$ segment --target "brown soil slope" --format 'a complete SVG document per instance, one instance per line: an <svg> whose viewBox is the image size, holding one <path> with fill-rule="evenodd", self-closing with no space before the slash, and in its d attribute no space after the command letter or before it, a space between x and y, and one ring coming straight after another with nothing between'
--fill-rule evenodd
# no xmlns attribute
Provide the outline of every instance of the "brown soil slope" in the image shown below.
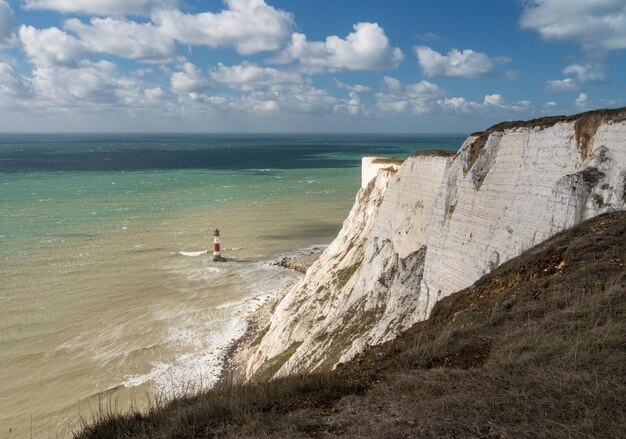
<svg viewBox="0 0 626 439"><path fill-rule="evenodd" d="M239 438L256 437L467 438L556 438L575 437L622 438L626 428L626 211L601 216L562 233L505 264L470 287L437 303L430 320L416 325L394 341L372 349L332 373L292 377L261 384L223 388L158 407L143 415L102 415L99 423L84 428L78 438L156 437L160 438L225 437Z"/></svg>

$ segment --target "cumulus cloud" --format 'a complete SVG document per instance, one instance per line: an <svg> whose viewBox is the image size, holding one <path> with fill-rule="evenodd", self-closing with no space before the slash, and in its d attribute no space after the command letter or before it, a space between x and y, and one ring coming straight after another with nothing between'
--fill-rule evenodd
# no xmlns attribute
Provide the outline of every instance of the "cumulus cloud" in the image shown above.
<svg viewBox="0 0 626 439"><path fill-rule="evenodd" d="M522 28L535 29L545 40L569 40L576 41L591 49L603 48L607 50L626 49L626 0L531 0L526 2L520 24Z"/></svg>
<svg viewBox="0 0 626 439"><path fill-rule="evenodd" d="M278 84L297 84L305 82L303 78L298 72L289 72L270 67L261 67L253 63L247 62L241 64L229 67L221 63L210 72L211 77L218 82L226 84L233 88L245 91L249 91Z"/></svg>
<svg viewBox="0 0 626 439"><path fill-rule="evenodd" d="M328 94L326 90L316 88L312 86L304 84L282 84L272 86L267 89L254 91L243 97L241 101L242 108L248 111L255 112L283 112L286 114L301 113L308 114L327 114L333 112L338 102L336 98Z"/></svg>
<svg viewBox="0 0 626 439"><path fill-rule="evenodd" d="M533 107L530 101L507 102L501 94L495 93L485 95L482 102L477 102L458 96L448 97L446 91L430 81L424 81L414 84L405 84L392 77L385 77L380 91L375 94L376 104L376 111L381 112L411 115L446 113L458 113L499 114L503 112L512 113L528 113Z"/></svg>
<svg viewBox="0 0 626 439"><path fill-rule="evenodd" d="M382 70L396 68L400 63L404 56L400 49L392 47L383 29L376 23L358 23L353 26L354 31L343 38L336 36L328 36L324 42L309 42L304 34L294 32L290 45L278 55L269 60L277 64L285 64L297 61L306 71L313 72L349 70Z"/></svg>
<svg viewBox="0 0 626 439"><path fill-rule="evenodd" d="M335 82L337 87L340 89L346 90L350 92L361 93L366 93L374 91L371 87L359 84L355 84L353 85L347 84L335 78Z"/></svg>
<svg viewBox="0 0 626 439"><path fill-rule="evenodd" d="M190 97L195 100L198 96L198 93L204 92L212 87L211 83L193 63L187 62L181 66L181 70L172 74L171 79L171 87L174 92L180 96Z"/></svg>
<svg viewBox="0 0 626 439"><path fill-rule="evenodd" d="M93 109L105 107L117 108L121 110L127 107L147 106L152 105L162 99L164 95L159 87L149 86L136 79L118 75L117 66L109 61L101 61L97 63L86 63L79 68L58 67L38 67L33 71L32 82L34 92L40 104L47 104L47 108L68 108L79 107L83 109Z"/></svg>
<svg viewBox="0 0 626 439"><path fill-rule="evenodd" d="M457 113L487 113L496 110L500 112L504 111L512 113L529 112L533 107L531 102L526 100L510 103L506 102L500 94L485 95L482 103L468 100L463 97L456 97L441 99L436 102L439 108L444 111L451 111Z"/></svg>
<svg viewBox="0 0 626 439"><path fill-rule="evenodd" d="M502 106L504 103L503 97L499 94L492 94L490 95L486 95L483 102L484 105L497 106Z"/></svg>
<svg viewBox="0 0 626 439"><path fill-rule="evenodd" d="M5 47L9 47L14 45L16 41L15 33L16 25L15 17L13 11L8 3L4 0L0 0L0 48Z"/></svg>
<svg viewBox="0 0 626 439"><path fill-rule="evenodd" d="M65 13L74 13L98 15L148 15L152 10L173 8L178 5L178 0L25 0L24 5L25 9L50 10Z"/></svg>
<svg viewBox="0 0 626 439"><path fill-rule="evenodd" d="M594 65L592 64L573 64L566 67L563 71L563 75L573 75L577 77L580 82L602 82L606 80L606 75L603 69L603 63Z"/></svg>
<svg viewBox="0 0 626 439"><path fill-rule="evenodd" d="M30 85L28 80L17 75L12 66L6 63L0 63L0 97L14 99L24 99L30 97ZM0 99L0 104L8 102L4 99Z"/></svg>
<svg viewBox="0 0 626 439"><path fill-rule="evenodd" d="M367 111L360 98L357 92L351 91L349 95L348 99L342 100L337 103L334 110L337 113L343 113L351 115L356 115L364 113Z"/></svg>
<svg viewBox="0 0 626 439"><path fill-rule="evenodd" d="M426 46L416 46L414 50L425 76L430 77L443 77L474 78L496 74L497 70L496 66L501 63L510 62L510 58L500 57L493 59L483 53L474 51L469 49L461 51L454 49L450 50L446 56Z"/></svg>
<svg viewBox="0 0 626 439"><path fill-rule="evenodd" d="M413 84L404 84L397 79L386 75L383 80L383 84L380 91L375 94L378 109L388 112L408 112L418 114L428 112L433 99L446 93L435 84L426 80Z"/></svg>
<svg viewBox="0 0 626 439"><path fill-rule="evenodd" d="M552 40L573 41L581 45L583 53L583 61L570 65L564 69L564 74L576 76L580 82L603 82L606 78L605 72L608 56L611 51L626 49L626 0L530 0L524 3L524 9L520 22L520 27L535 30L546 40Z"/></svg>
<svg viewBox="0 0 626 439"><path fill-rule="evenodd" d="M575 101L575 106L580 109L586 108L588 101L588 95L583 92L579 94L579 95Z"/></svg>
<svg viewBox="0 0 626 439"><path fill-rule="evenodd" d="M83 44L74 37L55 27L40 30L30 26L22 25L19 30L19 37L26 53L32 62L40 67L67 66L77 66L78 62L85 57L87 51Z"/></svg>
<svg viewBox="0 0 626 439"><path fill-rule="evenodd" d="M159 10L153 14L153 20L160 28L164 34L185 44L196 45L205 45L212 48L225 47L234 47L241 55L248 55L264 51L271 51L278 50L289 37L293 23L293 18L291 14L275 8L266 4L265 0L224 0L227 8L217 13L208 12L197 14L187 14L177 10Z"/></svg>
<svg viewBox="0 0 626 439"><path fill-rule="evenodd" d="M145 62L170 60L175 57L177 51L174 41L150 23L139 23L123 19L105 18L92 18L89 25L77 19L70 19L65 22L65 28L76 34L80 40L90 51L106 53L130 59L140 60Z"/></svg>
<svg viewBox="0 0 626 439"><path fill-rule="evenodd" d="M544 89L549 92L558 93L573 93L578 91L579 89L578 83L572 78L567 78L560 80L550 80L546 81Z"/></svg>
<svg viewBox="0 0 626 439"><path fill-rule="evenodd" d="M384 90L392 94L399 94L412 97L429 97L441 95L443 92L437 85L431 82L424 80L414 84L404 84L396 78L385 76L383 79L383 90Z"/></svg>

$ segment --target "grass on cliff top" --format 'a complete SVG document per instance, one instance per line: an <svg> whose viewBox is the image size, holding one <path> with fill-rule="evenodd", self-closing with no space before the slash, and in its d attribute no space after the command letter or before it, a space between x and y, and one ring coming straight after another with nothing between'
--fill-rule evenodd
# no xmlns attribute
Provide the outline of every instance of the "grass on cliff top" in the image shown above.
<svg viewBox="0 0 626 439"><path fill-rule="evenodd" d="M388 438L623 438L626 424L626 212L601 216L559 235L506 263L471 287L438 302L429 321L419 323L393 341L374 348L332 372L279 379L267 383L239 386L227 386L195 396L179 399L144 413L123 414L103 413L96 424L86 425L77 438L222 438L272 437L325 438L335 437Z"/></svg>

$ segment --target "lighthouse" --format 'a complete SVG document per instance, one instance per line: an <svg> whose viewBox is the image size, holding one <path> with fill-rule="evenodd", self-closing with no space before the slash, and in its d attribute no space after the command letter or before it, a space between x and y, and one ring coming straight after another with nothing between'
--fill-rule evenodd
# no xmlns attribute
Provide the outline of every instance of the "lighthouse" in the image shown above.
<svg viewBox="0 0 626 439"><path fill-rule="evenodd" d="M221 255L220 238L220 233L219 229L216 228L213 234L214 238L214 246L213 257L213 261L219 262L223 262L224 260Z"/></svg>

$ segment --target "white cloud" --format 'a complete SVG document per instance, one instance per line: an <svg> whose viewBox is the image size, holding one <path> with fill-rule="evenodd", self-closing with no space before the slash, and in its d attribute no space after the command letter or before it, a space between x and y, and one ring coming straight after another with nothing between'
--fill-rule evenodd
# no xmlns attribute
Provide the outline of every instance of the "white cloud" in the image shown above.
<svg viewBox="0 0 626 439"><path fill-rule="evenodd" d="M606 78L605 70L609 52L615 50L621 50L626 49L626 0L529 0L524 3L524 9L520 22L521 27L535 30L546 40L552 40L573 41L581 45L583 53L583 61L570 65L564 69L564 75L575 75L580 82L603 82Z"/></svg>
<svg viewBox="0 0 626 439"><path fill-rule="evenodd" d="M585 108L586 108L588 101L588 95L582 91L575 101L575 106L580 109Z"/></svg>
<svg viewBox="0 0 626 439"><path fill-rule="evenodd" d="M101 61L97 63L85 63L77 68L69 68L60 66L52 67L38 67L33 71L32 82L38 103L45 106L48 110L56 108L78 108L86 110L92 110L104 107L115 108L121 111L128 107L147 106L152 105L162 99L163 94L158 87L147 85L136 79L117 75L117 65L107 61Z"/></svg>
<svg viewBox="0 0 626 439"><path fill-rule="evenodd" d="M301 113L306 114L328 114L333 112L338 102L336 98L328 94L326 90L316 88L312 86L303 84L286 84L282 85L274 85L265 90L260 90L254 91L243 97L241 101L242 109L253 112L283 112L286 114Z"/></svg>
<svg viewBox="0 0 626 439"><path fill-rule="evenodd" d="M210 72L211 77L218 82L226 84L233 88L239 89L245 91L249 91L278 84L297 84L305 82L300 74L296 72L289 72L270 67L261 67L255 64L247 62L243 62L242 64L228 67L221 63Z"/></svg>
<svg viewBox="0 0 626 439"><path fill-rule="evenodd" d="M359 84L355 84L353 85L347 84L335 78L335 82L338 88L341 89L346 90L350 92L361 93L368 93L374 91L371 87Z"/></svg>
<svg viewBox="0 0 626 439"><path fill-rule="evenodd" d="M225 47L234 47L241 55L248 55L264 51L278 50L288 38L293 26L293 18L291 14L267 5L264 0L225 0L227 8L217 13L206 12L198 14L186 14L178 10L159 10L153 15L153 19L165 34L185 44L196 45L205 45L212 48Z"/></svg>
<svg viewBox="0 0 626 439"><path fill-rule="evenodd" d="M503 97L499 94L492 94L490 95L486 95L483 102L484 105L498 106L502 106L504 103Z"/></svg>
<svg viewBox="0 0 626 439"><path fill-rule="evenodd" d="M550 80L546 81L545 86L545 90L549 92L558 93L573 93L579 91L579 85L574 79L570 78L566 78L562 80Z"/></svg>
<svg viewBox="0 0 626 439"><path fill-rule="evenodd" d="M339 113L343 113L351 115L356 115L361 114L366 112L366 109L356 91L351 91L349 94L349 98L341 101L335 105L335 112Z"/></svg>
<svg viewBox="0 0 626 439"><path fill-rule="evenodd" d="M464 97L454 97L452 98L447 98L437 101L439 105L445 108L452 109L456 111L461 111L466 112L472 108L477 108L481 105L474 102L467 101Z"/></svg>
<svg viewBox="0 0 626 439"><path fill-rule="evenodd" d="M30 26L22 25L19 30L19 37L26 53L33 63L40 67L65 66L75 66L86 56L87 51L83 44L74 37L55 27L40 30Z"/></svg>
<svg viewBox="0 0 626 439"><path fill-rule="evenodd" d="M460 51L456 49L451 49L446 56L426 46L416 46L414 50L425 76L430 77L449 77L472 78L483 76L492 75L497 73L496 64L501 63L510 62L510 58L500 57L493 59L483 53L470 50L466 50Z"/></svg>
<svg viewBox="0 0 626 439"><path fill-rule="evenodd" d="M13 46L17 42L15 35L16 23L14 14L9 4L4 0L0 0L0 48Z"/></svg>
<svg viewBox="0 0 626 439"><path fill-rule="evenodd" d="M390 112L407 112L419 114L430 111L430 103L437 97L445 93L435 84L428 81L423 81L413 84L404 84L392 77L386 76L383 80L383 85L378 93L375 94L377 108L383 111Z"/></svg>
<svg viewBox="0 0 626 439"><path fill-rule="evenodd" d="M240 121L242 117L263 117L267 115L280 115L280 117L291 117L295 115L314 115L318 117L322 117L339 111L339 107L345 103L332 96L325 90L316 88L307 84L276 84L243 93L239 96L227 95L214 95L210 96L198 91L180 94L179 99L186 106L200 112L210 109L217 110L221 113L233 112Z"/></svg>
<svg viewBox="0 0 626 439"><path fill-rule="evenodd" d="M70 19L65 22L65 28L75 33L83 43L90 51L106 53L126 58L147 61L164 61L171 60L176 54L176 46L171 38L163 34L157 27L148 23L142 24L124 19L104 18L92 18L89 26L77 19Z"/></svg>
<svg viewBox="0 0 626 439"><path fill-rule="evenodd" d="M375 94L376 104L376 111L381 112L410 115L419 115L449 113L472 114L485 114L500 115L504 113L529 113L533 106L530 101L507 102L501 94L495 93L485 95L482 102L476 102L459 96L447 97L446 92L435 84L425 80L415 84L404 84L393 77L385 77L380 91Z"/></svg>
<svg viewBox="0 0 626 439"><path fill-rule="evenodd" d="M603 48L607 50L626 49L626 0L530 0L525 2L525 8L520 23L523 28L534 29L546 40L573 40L591 49Z"/></svg>
<svg viewBox="0 0 626 439"><path fill-rule="evenodd" d="M298 61L306 71L313 72L349 70L382 70L396 68L400 63L404 56L400 49L392 47L383 29L376 23L358 23L353 26L354 30L343 39L337 36L328 36L324 42L309 42L304 34L294 33L290 44L283 52L268 61L279 64L285 64Z"/></svg>
<svg viewBox="0 0 626 439"><path fill-rule="evenodd" d="M544 106L549 108L553 108L557 106L557 102L553 101L548 101Z"/></svg>
<svg viewBox="0 0 626 439"><path fill-rule="evenodd" d="M577 76L580 82L601 82L606 80L606 75L603 68L603 63L599 65L587 64L573 64L566 67L563 71L563 75L573 75Z"/></svg>
<svg viewBox="0 0 626 439"><path fill-rule="evenodd" d="M485 95L482 103L471 101L461 97L456 97L437 100L437 104L443 111L451 111L457 113L487 113L495 111L499 114L504 111L511 113L529 112L533 106L531 102L526 100L510 103L506 102L500 94Z"/></svg>
<svg viewBox="0 0 626 439"><path fill-rule="evenodd" d="M201 93L213 87L210 82L195 65L189 62L185 62L181 67L182 70L172 74L171 79L171 89L180 97L190 98L193 100L197 100L200 93Z"/></svg>
<svg viewBox="0 0 626 439"><path fill-rule="evenodd" d="M33 86L39 99L48 101L56 106L62 106L91 103L106 104L112 104L116 102L117 98L111 77L115 71L114 65L104 64L72 69L63 67L39 67L33 71Z"/></svg>
<svg viewBox="0 0 626 439"><path fill-rule="evenodd" d="M14 99L20 100L30 97L30 89L28 80L17 75L12 66L6 63L0 63L0 99L0 105L12 102L7 99L15 100Z"/></svg>
<svg viewBox="0 0 626 439"><path fill-rule="evenodd" d="M156 9L175 8L178 4L178 0L26 0L24 6L26 9L51 10L63 13L74 13L100 15L146 15Z"/></svg>
<svg viewBox="0 0 626 439"><path fill-rule="evenodd" d="M395 78L387 76L383 77L383 89L392 94L398 94L406 96L419 98L437 96L442 94L443 92L437 85L431 82L424 80L414 84L404 84Z"/></svg>

